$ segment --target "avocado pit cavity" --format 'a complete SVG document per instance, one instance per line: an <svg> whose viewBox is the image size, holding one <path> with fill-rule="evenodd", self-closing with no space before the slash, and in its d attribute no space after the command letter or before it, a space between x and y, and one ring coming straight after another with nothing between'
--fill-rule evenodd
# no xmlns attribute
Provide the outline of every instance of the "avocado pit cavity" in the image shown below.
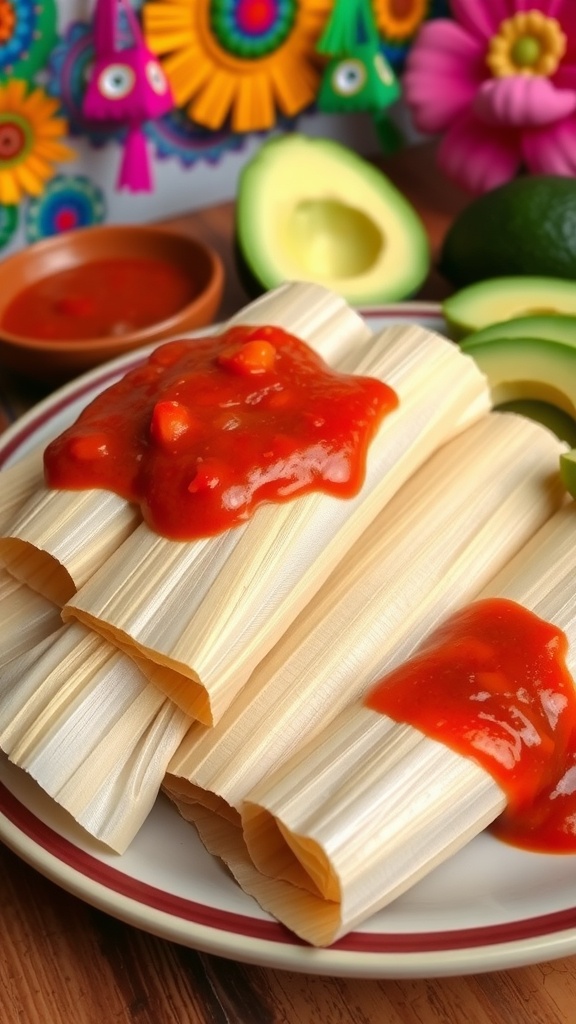
<svg viewBox="0 0 576 1024"><path fill-rule="evenodd" d="M365 275L378 260L385 244L384 235L375 223L363 212L340 200L323 198L301 199L291 211L286 223L284 243L287 252L291 252L295 261L300 264L304 273L314 275L316 280L328 280L354 278Z"/></svg>

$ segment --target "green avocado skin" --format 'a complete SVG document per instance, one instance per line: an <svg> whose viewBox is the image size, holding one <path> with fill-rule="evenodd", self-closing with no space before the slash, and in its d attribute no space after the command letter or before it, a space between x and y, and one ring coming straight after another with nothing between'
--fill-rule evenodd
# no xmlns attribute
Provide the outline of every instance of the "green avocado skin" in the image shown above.
<svg viewBox="0 0 576 1024"><path fill-rule="evenodd" d="M439 258L439 271L457 288L491 277L519 275L532 275L576 279L576 179L542 175L518 178L473 200L454 221L444 239Z"/></svg>

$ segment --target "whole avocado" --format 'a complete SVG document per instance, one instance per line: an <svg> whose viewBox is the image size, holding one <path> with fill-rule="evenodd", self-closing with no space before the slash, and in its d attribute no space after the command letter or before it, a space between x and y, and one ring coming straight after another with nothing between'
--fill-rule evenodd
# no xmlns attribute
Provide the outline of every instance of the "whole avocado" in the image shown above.
<svg viewBox="0 0 576 1024"><path fill-rule="evenodd" d="M532 275L576 279L576 178L538 175L517 178L473 200L456 218L446 234L439 256L439 270L457 288L488 278L518 275Z"/></svg>

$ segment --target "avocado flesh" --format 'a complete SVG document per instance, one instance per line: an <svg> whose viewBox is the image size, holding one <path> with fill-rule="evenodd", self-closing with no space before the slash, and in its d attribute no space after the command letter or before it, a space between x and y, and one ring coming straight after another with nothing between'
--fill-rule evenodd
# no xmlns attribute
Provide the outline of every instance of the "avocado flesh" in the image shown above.
<svg viewBox="0 0 576 1024"><path fill-rule="evenodd" d="M240 174L236 207L236 247L250 274L268 290L287 280L306 280L322 284L343 295L353 305L366 306L405 298L417 290L427 275L430 264L428 239L422 223L413 207L382 172L340 143L294 134L267 140Z"/></svg>
<svg viewBox="0 0 576 1024"><path fill-rule="evenodd" d="M503 277L485 280L461 289L442 303L443 314L453 336L457 339L507 320L525 318L549 319L555 314L567 314L576 316L576 283L562 279L525 276L527 277Z"/></svg>
<svg viewBox="0 0 576 1024"><path fill-rule="evenodd" d="M477 344L495 339L506 338L518 338L529 337L557 341L570 345L576 346L576 312L573 316L560 314L519 317L495 323L479 331L474 332L466 336L466 341Z"/></svg>
<svg viewBox="0 0 576 1024"><path fill-rule="evenodd" d="M522 399L526 399L549 403L558 408L576 420L576 346L558 341L536 338L500 338L477 342L472 337L461 342L461 350L473 358L488 380L490 386L493 404L497 406Z"/></svg>

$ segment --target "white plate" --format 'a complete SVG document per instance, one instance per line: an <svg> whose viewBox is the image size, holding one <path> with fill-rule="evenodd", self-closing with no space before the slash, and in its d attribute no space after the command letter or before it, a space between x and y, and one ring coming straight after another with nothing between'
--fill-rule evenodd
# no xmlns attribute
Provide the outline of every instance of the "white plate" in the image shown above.
<svg viewBox="0 0 576 1024"><path fill-rule="evenodd" d="M86 836L24 773L0 759L0 838L21 857L60 886L118 918L163 937L197 949L246 962L319 974L381 978L441 976L499 969L552 959L576 952L576 857L529 854L505 845L485 833L386 909L328 950L313 949L293 937L239 889L221 865L207 854L191 826L186 824L167 800L161 798L128 852L121 856L110 854ZM75 381L34 408L0 437L0 465L9 464L30 448L61 432L91 397L140 360L133 353ZM374 330L395 320L417 320L433 328L443 329L437 306L414 303L365 313Z"/></svg>

